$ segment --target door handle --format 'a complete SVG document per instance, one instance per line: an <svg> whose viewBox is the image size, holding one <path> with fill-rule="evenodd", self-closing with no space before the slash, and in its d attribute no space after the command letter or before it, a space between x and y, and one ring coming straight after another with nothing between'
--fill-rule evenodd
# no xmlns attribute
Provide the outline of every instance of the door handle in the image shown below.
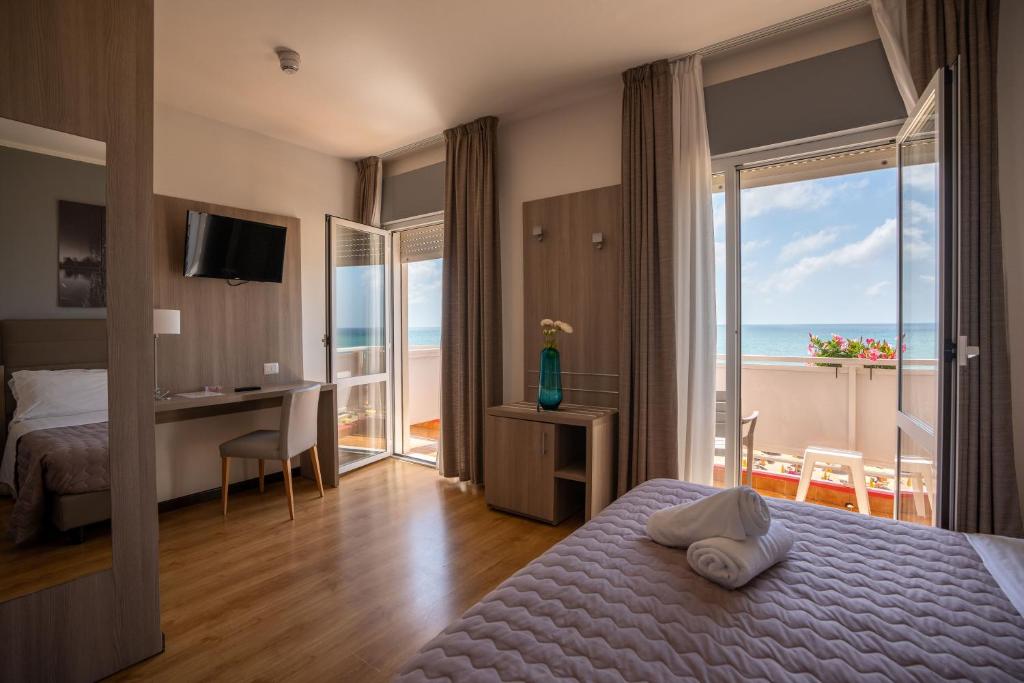
<svg viewBox="0 0 1024 683"><path fill-rule="evenodd" d="M957 360L958 366L963 367L967 365L969 359L975 358L980 355L980 350L979 346L973 345L968 345L968 338L962 335L958 337L957 345Z"/></svg>

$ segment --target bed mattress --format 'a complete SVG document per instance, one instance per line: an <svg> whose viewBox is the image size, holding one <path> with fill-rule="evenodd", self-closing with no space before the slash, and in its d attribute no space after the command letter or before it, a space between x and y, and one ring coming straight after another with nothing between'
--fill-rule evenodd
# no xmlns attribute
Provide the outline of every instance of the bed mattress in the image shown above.
<svg viewBox="0 0 1024 683"><path fill-rule="evenodd" d="M682 550L657 546L644 532L646 520L654 510L709 495L714 489L672 480L654 480L638 487L498 587L426 646L405 667L398 681L475 680L694 681L916 681L929 680L1024 681L1024 621L987 570L966 535L789 501L769 501L774 518L791 528L796 540L788 558L737 591L726 590L693 573Z"/></svg>
<svg viewBox="0 0 1024 683"><path fill-rule="evenodd" d="M19 439L16 448L17 497L9 523L9 531L15 543L23 543L33 538L41 531L47 516L49 498L55 495L79 494L110 490L107 422L102 422L39 430L26 434Z"/></svg>

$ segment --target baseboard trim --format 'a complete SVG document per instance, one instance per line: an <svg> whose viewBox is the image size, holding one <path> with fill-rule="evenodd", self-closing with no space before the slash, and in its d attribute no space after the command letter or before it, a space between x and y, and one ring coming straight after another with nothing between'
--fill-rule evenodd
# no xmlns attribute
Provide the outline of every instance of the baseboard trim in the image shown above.
<svg viewBox="0 0 1024 683"><path fill-rule="evenodd" d="M159 502L157 511L161 514L193 505L201 503L219 500L221 496L221 487L218 487ZM229 495L248 490L257 489L259 482L258 477L229 484ZM265 475L265 484L277 482L283 482L283 475L280 471ZM294 478L301 477L301 468L297 466L292 468Z"/></svg>

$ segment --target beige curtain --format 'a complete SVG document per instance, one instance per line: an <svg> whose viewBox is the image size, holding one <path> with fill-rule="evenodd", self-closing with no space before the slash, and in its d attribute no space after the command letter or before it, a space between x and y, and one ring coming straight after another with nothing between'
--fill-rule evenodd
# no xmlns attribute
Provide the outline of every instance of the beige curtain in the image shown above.
<svg viewBox="0 0 1024 683"><path fill-rule="evenodd" d="M701 57L697 54L671 64L673 79L673 235L675 291L675 352L679 479L712 486L715 449L716 414L716 345L715 262L711 164L704 99Z"/></svg>
<svg viewBox="0 0 1024 683"><path fill-rule="evenodd" d="M875 23L898 90L909 114L914 108L920 93L915 86L908 62L906 26L906 0L870 0L870 5Z"/></svg>
<svg viewBox="0 0 1024 683"><path fill-rule="evenodd" d="M919 93L939 68L960 59L960 149L959 160L960 242L960 335L966 335L970 344L980 346L980 354L961 371L958 413L955 512L956 527L961 531L1020 536L1022 531L1014 458L998 179L996 72L999 0L907 0L907 31L910 69ZM1004 39L1017 40L1020 36L1008 35Z"/></svg>
<svg viewBox="0 0 1024 683"><path fill-rule="evenodd" d="M357 189L355 222L380 228L381 218L382 160L378 157L368 157L357 162Z"/></svg>
<svg viewBox="0 0 1024 683"><path fill-rule="evenodd" d="M656 477L678 477L673 258L673 136L672 77L667 60L627 70L623 75L622 144L622 198L623 244L620 267L622 319L620 342L619 388L620 423L617 488L620 495L641 482Z"/></svg>
<svg viewBox="0 0 1024 683"><path fill-rule="evenodd" d="M487 407L502 403L502 360L500 248L497 193L495 179L496 117L485 117L468 124L445 131L446 157L443 247L441 445L439 468L441 475L482 484L485 414Z"/></svg>

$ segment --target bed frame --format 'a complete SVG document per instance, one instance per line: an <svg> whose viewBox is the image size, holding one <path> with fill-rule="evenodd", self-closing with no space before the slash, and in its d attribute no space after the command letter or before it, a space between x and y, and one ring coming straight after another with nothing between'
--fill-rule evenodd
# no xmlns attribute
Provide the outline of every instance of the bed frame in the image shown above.
<svg viewBox="0 0 1024 683"><path fill-rule="evenodd" d="M12 374L18 370L107 369L107 327L105 319L41 319L37 320L0 320L0 365L3 369L3 390L0 394L0 408L4 416L0 428L0 443L6 443L7 427L14 413L15 403L9 384ZM109 491L87 493L54 497L51 513L51 520L56 528L66 533L71 541L80 542L84 526L94 523L109 520L111 516L111 500Z"/></svg>

